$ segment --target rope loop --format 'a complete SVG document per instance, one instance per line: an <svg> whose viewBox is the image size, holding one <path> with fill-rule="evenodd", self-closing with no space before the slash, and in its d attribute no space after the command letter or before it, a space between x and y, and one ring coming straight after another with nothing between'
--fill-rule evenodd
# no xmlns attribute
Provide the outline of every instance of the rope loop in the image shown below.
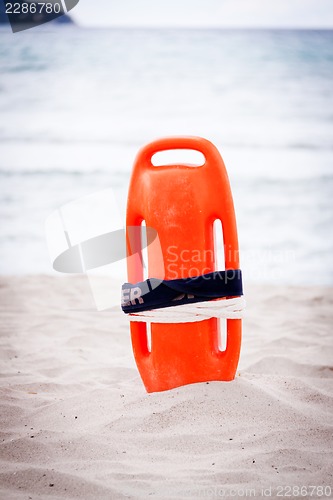
<svg viewBox="0 0 333 500"><path fill-rule="evenodd" d="M236 297L234 298L216 300L187 304L145 311L126 315L129 320L136 322L159 323L186 323L202 321L213 318L238 319L242 319L246 303L244 297Z"/></svg>

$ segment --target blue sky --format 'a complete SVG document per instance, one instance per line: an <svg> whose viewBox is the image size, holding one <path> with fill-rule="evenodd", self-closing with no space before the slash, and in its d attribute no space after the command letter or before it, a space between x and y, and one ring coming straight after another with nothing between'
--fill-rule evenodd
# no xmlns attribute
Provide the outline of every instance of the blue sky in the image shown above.
<svg viewBox="0 0 333 500"><path fill-rule="evenodd" d="M87 26L147 26L158 27L162 26L207 27L296 27L333 28L333 0L93 0L81 0L71 13L74 19L80 24Z"/></svg>

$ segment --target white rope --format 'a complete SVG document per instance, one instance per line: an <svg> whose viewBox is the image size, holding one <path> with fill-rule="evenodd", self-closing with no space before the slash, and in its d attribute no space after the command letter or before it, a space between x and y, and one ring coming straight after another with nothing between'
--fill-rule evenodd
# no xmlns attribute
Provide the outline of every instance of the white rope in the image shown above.
<svg viewBox="0 0 333 500"><path fill-rule="evenodd" d="M214 300L168 307L140 312L133 314L127 314L128 319L135 322L162 323L180 323L197 322L213 318L238 319L242 319L246 303L244 297L237 297L235 298L218 300Z"/></svg>

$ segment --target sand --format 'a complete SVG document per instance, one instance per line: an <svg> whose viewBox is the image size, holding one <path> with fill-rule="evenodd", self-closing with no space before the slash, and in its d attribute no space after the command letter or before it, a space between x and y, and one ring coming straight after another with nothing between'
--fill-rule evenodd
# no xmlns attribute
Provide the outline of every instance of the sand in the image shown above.
<svg viewBox="0 0 333 500"><path fill-rule="evenodd" d="M247 307L242 353L236 380L229 383L213 382L182 387L168 392L151 394L146 393L133 360L127 321L120 313L98 312L94 309L85 277L26 276L2 278L0 282L1 326L1 456L0 499L74 498L89 499L155 498L160 499L243 497L262 498L300 497L305 498L332 497L333 371L332 361L333 289L324 287L310 288L300 287L246 286Z"/></svg>

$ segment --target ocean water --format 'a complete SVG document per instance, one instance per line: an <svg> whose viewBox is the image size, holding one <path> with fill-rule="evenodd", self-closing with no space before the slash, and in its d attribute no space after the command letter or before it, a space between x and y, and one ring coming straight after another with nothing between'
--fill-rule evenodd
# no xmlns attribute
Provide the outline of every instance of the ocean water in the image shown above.
<svg viewBox="0 0 333 500"><path fill-rule="evenodd" d="M134 157L139 148L156 137L168 135L199 135L211 140L219 149L227 167L233 192L238 225L242 268L246 281L299 284L333 284L333 202L333 31L225 30L151 30L109 29L97 30L65 27L54 29L35 29L13 35L6 27L0 29L0 274L53 272L45 242L44 221L51 212L70 201L106 188L113 188L123 218L129 179Z"/></svg>

